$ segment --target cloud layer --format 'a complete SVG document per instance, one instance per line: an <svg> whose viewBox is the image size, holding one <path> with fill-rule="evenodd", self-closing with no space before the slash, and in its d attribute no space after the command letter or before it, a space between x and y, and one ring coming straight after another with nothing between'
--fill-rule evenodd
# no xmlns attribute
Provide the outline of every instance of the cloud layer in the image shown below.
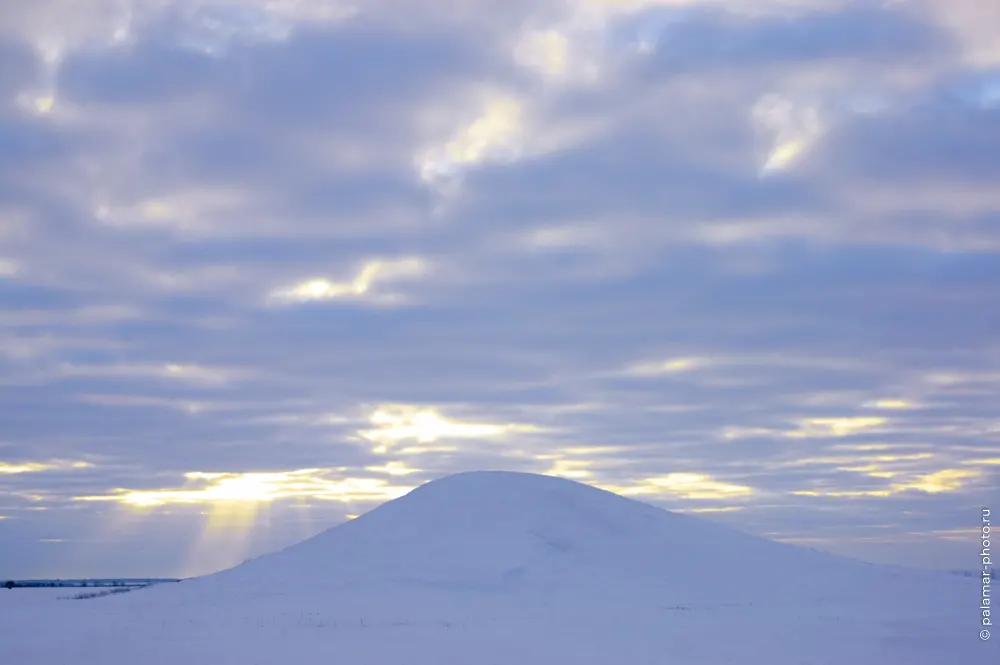
<svg viewBox="0 0 1000 665"><path fill-rule="evenodd" d="M506 468L564 475L773 537L874 560L966 568L981 506L999 502L1000 223L1000 4L994 1L931 2L645 1L454 2L438 8L386 0L355 6L339 1L108 0L89 7L51 0L0 9L0 512L0 570L13 577L204 573L295 541L440 475L477 468Z"/></svg>

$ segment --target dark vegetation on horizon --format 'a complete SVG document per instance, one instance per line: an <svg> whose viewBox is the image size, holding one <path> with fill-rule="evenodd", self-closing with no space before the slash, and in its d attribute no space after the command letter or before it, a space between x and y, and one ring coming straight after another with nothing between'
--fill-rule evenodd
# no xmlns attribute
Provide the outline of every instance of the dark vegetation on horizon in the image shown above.
<svg viewBox="0 0 1000 665"><path fill-rule="evenodd" d="M181 579L169 578L112 578L110 579L66 579L9 580L2 585L7 589L22 588L52 588L75 587L99 587L132 588L143 587L161 583L181 582Z"/></svg>

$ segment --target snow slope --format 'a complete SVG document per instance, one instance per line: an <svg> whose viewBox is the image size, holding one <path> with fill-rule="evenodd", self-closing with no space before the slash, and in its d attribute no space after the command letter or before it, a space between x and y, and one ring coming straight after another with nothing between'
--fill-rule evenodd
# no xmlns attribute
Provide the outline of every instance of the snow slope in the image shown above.
<svg viewBox="0 0 1000 665"><path fill-rule="evenodd" d="M976 580L942 574L874 566L756 538L704 520L668 512L585 485L551 477L503 472L474 472L438 480L300 544L212 576L99 599L35 604L30 612L0 615L0 651L4 661L24 665L56 664L251 665L324 662L333 665L714 665L724 663L772 665L945 665L949 663L997 662L996 644L980 642Z"/></svg>

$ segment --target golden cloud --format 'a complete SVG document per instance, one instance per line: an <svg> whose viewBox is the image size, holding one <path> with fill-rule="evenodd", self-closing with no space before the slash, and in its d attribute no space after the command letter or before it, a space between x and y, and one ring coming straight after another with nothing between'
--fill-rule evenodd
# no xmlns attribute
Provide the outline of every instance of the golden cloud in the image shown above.
<svg viewBox="0 0 1000 665"><path fill-rule="evenodd" d="M383 479L363 478L347 478L333 480L326 477L328 469L303 469L283 472L225 473L190 472L185 474L189 487L151 490L135 490L119 488L106 495L75 497L80 501L111 501L137 508L157 507L174 504L190 505L228 503L269 503L280 499L303 498L348 502L355 501L383 501L400 497L413 488L394 485Z"/></svg>
<svg viewBox="0 0 1000 665"><path fill-rule="evenodd" d="M390 447L402 441L411 439L421 444L433 443L443 439L490 439L503 438L513 433L540 431L536 426L514 423L486 423L466 422L445 418L432 408L424 408L408 405L382 405L369 416L369 422L375 427L357 432L361 437L377 445L373 448L374 452L382 454L388 451ZM416 449L423 453L424 449Z"/></svg>
<svg viewBox="0 0 1000 665"><path fill-rule="evenodd" d="M752 495L756 492L752 487L719 481L706 474L679 472L643 479L630 486L615 488L611 490L623 495L668 495L686 499L727 499Z"/></svg>
<svg viewBox="0 0 1000 665"><path fill-rule="evenodd" d="M65 461L52 461L50 462L29 462L18 464L13 464L0 462L0 475L9 475L78 469L92 468L92 464L80 461L71 462Z"/></svg>

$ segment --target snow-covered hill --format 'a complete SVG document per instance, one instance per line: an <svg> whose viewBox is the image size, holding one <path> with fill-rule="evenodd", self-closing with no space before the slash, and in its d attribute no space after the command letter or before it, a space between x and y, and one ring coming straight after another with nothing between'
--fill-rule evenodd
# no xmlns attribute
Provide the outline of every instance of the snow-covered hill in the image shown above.
<svg viewBox="0 0 1000 665"><path fill-rule="evenodd" d="M710 665L728 663L771 665L941 665L997 656L995 645L980 642L975 580L940 574L874 566L756 538L704 520L668 512L585 485L553 477L503 472L474 472L438 480L300 544L212 576L101 599L36 605L30 613L0 618L0 652L21 665L68 663L195 665L318 663L353 665Z"/></svg>

